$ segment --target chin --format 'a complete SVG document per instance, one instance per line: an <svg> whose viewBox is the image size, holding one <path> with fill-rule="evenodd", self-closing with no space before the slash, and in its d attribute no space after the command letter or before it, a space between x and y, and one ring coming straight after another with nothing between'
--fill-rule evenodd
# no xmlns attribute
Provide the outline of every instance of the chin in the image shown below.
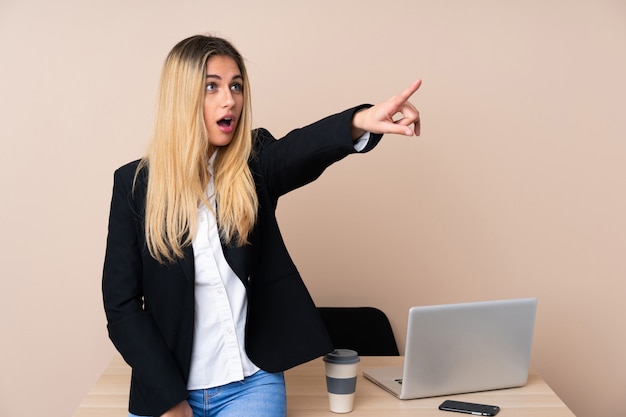
<svg viewBox="0 0 626 417"><path fill-rule="evenodd" d="M209 143L213 146L218 147L222 147L227 146L232 142L233 138L232 136L228 137L219 137L213 136L214 139L209 139Z"/></svg>

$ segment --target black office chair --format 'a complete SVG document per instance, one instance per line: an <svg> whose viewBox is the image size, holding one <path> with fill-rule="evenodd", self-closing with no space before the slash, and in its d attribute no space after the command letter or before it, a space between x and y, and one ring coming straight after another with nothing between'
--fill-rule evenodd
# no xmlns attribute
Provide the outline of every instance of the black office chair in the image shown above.
<svg viewBox="0 0 626 417"><path fill-rule="evenodd" d="M319 312L336 349L343 348L355 350L361 356L400 356L390 323L385 313L376 308L370 307L318 307Z"/></svg>

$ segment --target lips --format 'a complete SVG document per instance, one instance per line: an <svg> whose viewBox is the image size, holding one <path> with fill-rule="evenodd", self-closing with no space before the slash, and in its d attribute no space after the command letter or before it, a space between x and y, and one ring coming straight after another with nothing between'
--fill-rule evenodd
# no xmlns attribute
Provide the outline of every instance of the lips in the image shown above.
<svg viewBox="0 0 626 417"><path fill-rule="evenodd" d="M220 130L225 133L229 133L233 131L235 124L234 118L230 117L225 117L217 121L217 124Z"/></svg>

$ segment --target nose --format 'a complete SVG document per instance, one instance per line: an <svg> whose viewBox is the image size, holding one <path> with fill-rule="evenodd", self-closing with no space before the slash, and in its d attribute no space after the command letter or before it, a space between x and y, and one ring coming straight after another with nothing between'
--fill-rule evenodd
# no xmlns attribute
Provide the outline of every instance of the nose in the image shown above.
<svg viewBox="0 0 626 417"><path fill-rule="evenodd" d="M224 90L223 103L223 107L228 108L230 108L234 106L235 102L232 92L229 88Z"/></svg>

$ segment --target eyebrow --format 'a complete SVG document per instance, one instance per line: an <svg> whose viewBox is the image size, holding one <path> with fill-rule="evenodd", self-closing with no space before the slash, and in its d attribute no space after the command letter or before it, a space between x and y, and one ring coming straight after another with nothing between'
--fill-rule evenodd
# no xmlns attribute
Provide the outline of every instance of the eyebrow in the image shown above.
<svg viewBox="0 0 626 417"><path fill-rule="evenodd" d="M207 80L208 78L212 78L220 80L222 79L221 76L213 74L207 74L206 76ZM236 76L232 77L231 81L234 80L242 80L244 76L240 75L234 75Z"/></svg>

